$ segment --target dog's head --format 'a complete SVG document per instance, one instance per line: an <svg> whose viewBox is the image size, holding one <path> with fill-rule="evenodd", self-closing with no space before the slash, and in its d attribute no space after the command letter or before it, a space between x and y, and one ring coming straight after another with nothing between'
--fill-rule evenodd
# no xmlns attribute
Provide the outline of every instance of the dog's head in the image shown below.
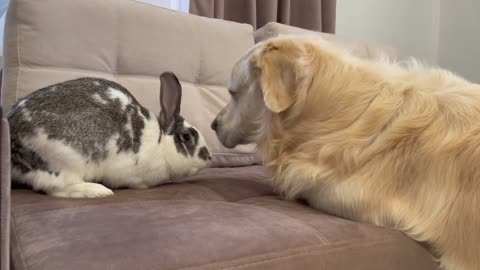
<svg viewBox="0 0 480 270"><path fill-rule="evenodd" d="M220 141L227 147L234 147L239 144L243 144L255 142L266 113L280 114L295 105L297 101L306 98L306 91L313 74L314 58L312 53L311 38L292 38L284 37L269 40L258 44L248 51L234 66L229 84L229 90L231 97L229 104L223 109L212 123L211 128L215 130Z"/></svg>

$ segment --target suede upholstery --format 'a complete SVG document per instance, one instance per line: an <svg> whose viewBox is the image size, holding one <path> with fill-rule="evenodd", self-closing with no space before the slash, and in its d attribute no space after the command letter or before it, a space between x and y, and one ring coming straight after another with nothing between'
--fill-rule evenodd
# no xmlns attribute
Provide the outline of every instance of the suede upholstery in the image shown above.
<svg viewBox="0 0 480 270"><path fill-rule="evenodd" d="M8 269L7 240L11 239L11 267L16 270L137 269L232 269L272 269L401 270L434 270L438 267L425 249L400 232L334 217L308 207L300 202L285 201L274 194L262 167L250 165L258 161L252 145L231 150L222 148L208 126L213 118L228 100L226 85L232 64L255 42L251 26L179 13L130 0L41 0L10 0L4 43L5 66L2 89L2 103L6 110L19 98L43 86L79 76L97 76L114 80L124 85L149 109L158 112L159 73L170 69L179 76L184 90L182 115L202 130L214 153L214 168L209 168L190 178L188 183L167 185L145 190L115 190L115 196L98 199L60 199L33 192L27 189L13 189L10 197L9 141L8 126L4 119L1 126L2 226L2 270ZM259 29L254 36L258 38L264 29ZM354 43L361 52L364 45Z"/></svg>
<svg viewBox="0 0 480 270"><path fill-rule="evenodd" d="M107 198L78 200L60 199L33 193L29 190L16 190L12 197L12 235L13 241L12 252L14 269L56 270L71 269L269 269L329 269L344 270L351 269L364 270L436 269L433 261L425 250L400 232L350 221L324 214L299 203L284 201L275 196L267 182L262 168L257 166L248 167L208 169L193 177L189 183L168 185L147 190L118 190L115 196Z"/></svg>

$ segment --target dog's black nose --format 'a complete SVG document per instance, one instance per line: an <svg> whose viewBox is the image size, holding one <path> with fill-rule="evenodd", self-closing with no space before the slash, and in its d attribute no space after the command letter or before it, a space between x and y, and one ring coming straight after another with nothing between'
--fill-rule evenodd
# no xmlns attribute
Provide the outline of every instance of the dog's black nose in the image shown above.
<svg viewBox="0 0 480 270"><path fill-rule="evenodd" d="M211 129L215 131L216 131L218 127L218 122L216 118L211 124Z"/></svg>

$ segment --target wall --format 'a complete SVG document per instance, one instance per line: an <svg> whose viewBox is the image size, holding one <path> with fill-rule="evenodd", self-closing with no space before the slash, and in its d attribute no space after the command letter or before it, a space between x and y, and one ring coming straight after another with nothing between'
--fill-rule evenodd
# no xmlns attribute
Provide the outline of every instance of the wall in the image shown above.
<svg viewBox="0 0 480 270"><path fill-rule="evenodd" d="M441 66L461 75L475 82L480 82L480 0L402 0L337 0L337 34L343 36L389 45L396 48L401 58L412 56L417 58L428 64Z"/></svg>
<svg viewBox="0 0 480 270"><path fill-rule="evenodd" d="M460 74L470 80L475 82L480 83L480 0L460 0L456 1L448 0L441 0L440 23L438 61L439 65Z"/></svg>
<svg viewBox="0 0 480 270"><path fill-rule="evenodd" d="M3 64L3 44L4 28L6 12L8 5L9 1L7 0L0 0L0 66L4 65Z"/></svg>
<svg viewBox="0 0 480 270"><path fill-rule="evenodd" d="M158 6L175 10L187 13L189 12L189 0L134 0L136 1L150 4Z"/></svg>
<svg viewBox="0 0 480 270"><path fill-rule="evenodd" d="M439 0L361 0L337 0L337 16L336 33L339 35L368 41L381 43L395 47L400 57L408 57L413 56L432 64L436 63L439 16Z"/></svg>

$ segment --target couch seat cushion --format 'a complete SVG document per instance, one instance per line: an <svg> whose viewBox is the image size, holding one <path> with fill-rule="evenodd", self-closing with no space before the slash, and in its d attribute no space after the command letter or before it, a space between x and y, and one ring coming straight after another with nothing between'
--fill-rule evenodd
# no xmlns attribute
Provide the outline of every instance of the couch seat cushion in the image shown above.
<svg viewBox="0 0 480 270"><path fill-rule="evenodd" d="M300 203L281 200L272 193L261 167L248 167L208 169L193 177L191 182L167 185L146 190L117 190L112 197L97 199L60 199L19 189L12 191L12 262L15 269L55 270L96 269L298 269L363 269L367 270L384 269L437 269L428 252L400 232L350 221L324 214Z"/></svg>

